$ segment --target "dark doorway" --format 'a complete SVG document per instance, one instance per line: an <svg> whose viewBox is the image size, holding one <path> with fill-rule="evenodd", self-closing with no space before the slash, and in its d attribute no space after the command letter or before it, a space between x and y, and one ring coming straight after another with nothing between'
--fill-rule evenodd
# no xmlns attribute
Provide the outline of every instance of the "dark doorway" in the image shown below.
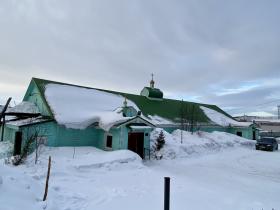
<svg viewBox="0 0 280 210"><path fill-rule="evenodd" d="M256 140L256 131L253 131L253 140Z"/></svg>
<svg viewBox="0 0 280 210"><path fill-rule="evenodd" d="M128 149L136 153L142 158L144 158L144 133L128 133Z"/></svg>
<svg viewBox="0 0 280 210"><path fill-rule="evenodd" d="M235 134L238 134L236 135L242 137L242 133L243 132L239 131Z"/></svg>
<svg viewBox="0 0 280 210"><path fill-rule="evenodd" d="M13 156L18 155L22 154L21 153L22 136L22 132L16 132L15 134L14 149Z"/></svg>

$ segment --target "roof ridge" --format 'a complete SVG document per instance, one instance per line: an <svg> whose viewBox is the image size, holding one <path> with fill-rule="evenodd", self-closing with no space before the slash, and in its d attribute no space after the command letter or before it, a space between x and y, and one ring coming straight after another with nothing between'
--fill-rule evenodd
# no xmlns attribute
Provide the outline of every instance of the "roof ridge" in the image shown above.
<svg viewBox="0 0 280 210"><path fill-rule="evenodd" d="M31 78L34 80L38 80L43 81L49 83L53 83L57 84L66 85L77 87L89 89L93 89L101 91L105 91L111 93L122 94L134 96L145 97L146 99L146 97L139 94L128 93L126 92L121 92L112 90L104 89L93 87L78 85L77 84L61 82L57 81L44 79L33 77ZM183 100L183 102L187 103L191 103L199 105L214 106L218 107L217 106L213 104L200 103L191 101ZM162 98L165 100L169 100L174 101L181 102L182 100L167 98ZM149 88L151 87L146 87ZM157 89L159 88L154 88Z"/></svg>
<svg viewBox="0 0 280 210"><path fill-rule="evenodd" d="M154 114L158 115L167 119L173 120L181 116L179 111L186 108L190 110L190 107L194 105L196 110L197 114L202 121L209 121L209 119L200 107L203 106L216 111L225 115L233 119L230 115L217 106L212 104L207 104L181 100L166 98L161 98L163 99L158 101L156 100L151 100L144 96L136 94L120 92L111 90L104 89L78 85L74 84L61 82L33 77L31 81L34 81L35 85L39 88L39 90L42 94L42 96L52 114L52 110L49 105L46 99L44 94L45 88L48 84L54 84L70 86L75 87L101 91L113 94L116 94L126 98L134 102L144 113L148 115L150 114Z"/></svg>

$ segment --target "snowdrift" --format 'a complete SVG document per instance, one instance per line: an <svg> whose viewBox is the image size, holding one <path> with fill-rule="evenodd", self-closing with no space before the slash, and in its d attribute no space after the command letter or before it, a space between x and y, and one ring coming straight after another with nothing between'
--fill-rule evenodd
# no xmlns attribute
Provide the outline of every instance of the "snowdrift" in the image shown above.
<svg viewBox="0 0 280 210"><path fill-rule="evenodd" d="M53 167L60 167L60 169L80 171L81 170L88 170L105 168L106 169L118 166L122 164L127 164L132 163L132 164L142 166L142 160L139 155L135 153L128 150L109 151L105 151L98 149L94 147L55 147L57 148L49 147L44 147L44 145L41 149L38 165L42 166L42 172L46 171L45 170L45 165L47 165L48 157L49 155L53 157ZM28 159L26 165L34 165L35 154L33 153Z"/></svg>
<svg viewBox="0 0 280 210"><path fill-rule="evenodd" d="M250 140L231 134L223 132L215 132L211 133L205 132L199 131L201 132L196 132L192 134L186 131L182 131L182 143L181 140L181 130L176 130L170 134L162 129L158 128L151 133L151 147L153 147L160 132L163 131L165 138L165 144L163 148L162 148L160 152L163 156L164 159L171 159L188 157L196 155L200 155L214 152L219 151L224 148L230 148L240 146L253 147L255 143L254 141Z"/></svg>
<svg viewBox="0 0 280 210"><path fill-rule="evenodd" d="M11 210L21 209L36 210L41 209L56 210L63 206L63 209L81 209L81 204L83 200L76 201L79 197L79 195L70 183L65 184L69 178L76 180L83 179L82 174L89 175L89 173L94 174L114 170L143 168L142 160L137 154L127 150L123 150L107 152L91 147L81 147L77 148L69 147L52 148L43 146L40 149L38 163L35 165L34 161L35 153L31 154L23 165L15 167L11 165L3 165L4 159L0 160L0 209ZM49 188L48 199L44 202L42 201L47 170L48 156L52 156L52 162ZM59 194L63 190L67 191L63 193L63 200ZM75 200L75 202L69 202L69 200ZM87 179L91 179L90 175ZM89 185L83 187L91 187ZM70 187L70 191L67 187Z"/></svg>

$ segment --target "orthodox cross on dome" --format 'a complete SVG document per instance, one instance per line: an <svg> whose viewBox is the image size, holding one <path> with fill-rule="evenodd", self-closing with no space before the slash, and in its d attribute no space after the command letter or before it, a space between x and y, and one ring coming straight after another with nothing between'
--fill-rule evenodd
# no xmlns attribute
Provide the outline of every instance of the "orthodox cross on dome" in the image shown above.
<svg viewBox="0 0 280 210"><path fill-rule="evenodd" d="M153 79L154 75L152 72L151 77L152 75L152 80L150 82L150 87L153 88L154 88L154 85L155 83Z"/></svg>
<svg viewBox="0 0 280 210"><path fill-rule="evenodd" d="M123 107L127 107L127 99L126 96L123 103Z"/></svg>

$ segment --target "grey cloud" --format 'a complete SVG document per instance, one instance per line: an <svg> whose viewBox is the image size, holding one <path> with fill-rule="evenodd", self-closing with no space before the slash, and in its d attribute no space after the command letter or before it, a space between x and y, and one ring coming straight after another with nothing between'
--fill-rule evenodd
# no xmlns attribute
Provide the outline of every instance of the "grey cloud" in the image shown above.
<svg viewBox="0 0 280 210"><path fill-rule="evenodd" d="M235 106L244 107L248 105L247 100L251 95L260 98L273 92L272 88L257 89L254 93L243 92L239 94L218 97L214 94L224 89L238 88L247 82L267 81L280 76L279 66L280 42L279 16L280 1L224 1L220 0L210 1L184 0L170 1L161 1L157 0L149 1L132 0L114 1L38 1L34 0L12 1L3 0L0 5L0 84L16 84L17 95L23 94L25 90L23 86L27 85L32 76L40 77L91 86L128 92L139 93L142 87L148 83L152 71L156 76L156 85L175 98L179 96L201 100L223 106ZM1 92L1 97L16 93L8 89Z"/></svg>

